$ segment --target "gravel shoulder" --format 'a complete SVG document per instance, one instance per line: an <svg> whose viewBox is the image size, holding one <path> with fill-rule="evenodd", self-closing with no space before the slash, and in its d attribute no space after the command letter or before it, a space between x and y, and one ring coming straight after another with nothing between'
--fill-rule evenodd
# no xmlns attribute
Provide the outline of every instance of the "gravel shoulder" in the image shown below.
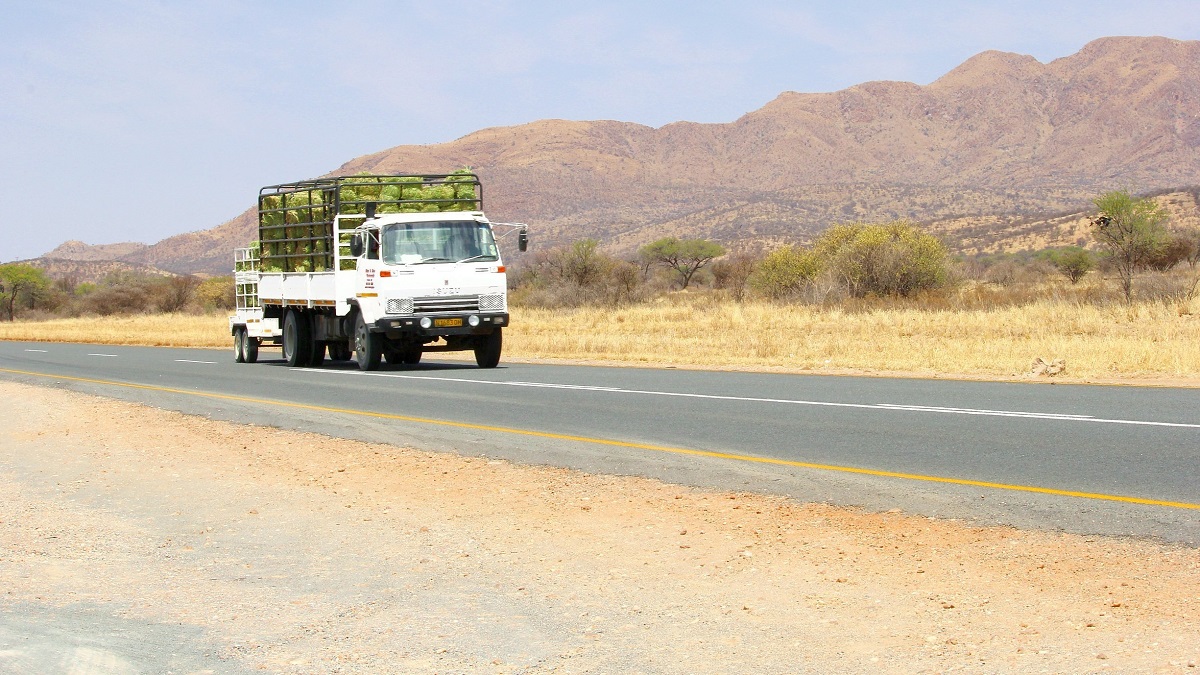
<svg viewBox="0 0 1200 675"><path fill-rule="evenodd" d="M0 382L0 650L0 672L359 672L630 673L947 671L1022 672L1196 672L1200 662L1200 550L1145 541L973 526L893 512L873 513L756 495L697 490L639 478L603 476L220 422L54 389Z"/></svg>

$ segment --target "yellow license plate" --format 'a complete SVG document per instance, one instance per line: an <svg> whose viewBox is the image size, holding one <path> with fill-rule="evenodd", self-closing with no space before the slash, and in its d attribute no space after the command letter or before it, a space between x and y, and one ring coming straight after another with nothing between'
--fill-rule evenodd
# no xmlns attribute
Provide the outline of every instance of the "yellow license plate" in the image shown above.
<svg viewBox="0 0 1200 675"><path fill-rule="evenodd" d="M464 324L462 318L440 318L434 320L434 327L460 327Z"/></svg>

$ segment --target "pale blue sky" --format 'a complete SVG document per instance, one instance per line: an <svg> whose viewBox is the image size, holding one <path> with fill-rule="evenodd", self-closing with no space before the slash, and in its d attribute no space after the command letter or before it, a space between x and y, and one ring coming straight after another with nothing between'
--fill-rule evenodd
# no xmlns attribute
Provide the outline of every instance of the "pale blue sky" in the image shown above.
<svg viewBox="0 0 1200 675"><path fill-rule="evenodd" d="M71 238L95 244L129 241L152 243L177 233L214 227L249 207L261 185L321 175L353 157L399 145L447 142L484 127L512 125L548 118L620 120L658 126L674 121L725 122L758 108L783 91L825 92L872 80L904 80L926 85L979 51L991 49L1029 54L1045 62L1074 53L1090 40L1111 35L1161 35L1178 39L1200 39L1200 2L1179 0L1032 2L755 2L425 2L360 0L313 2L0 0L0 175L8 195L0 222L0 261L34 257Z"/></svg>

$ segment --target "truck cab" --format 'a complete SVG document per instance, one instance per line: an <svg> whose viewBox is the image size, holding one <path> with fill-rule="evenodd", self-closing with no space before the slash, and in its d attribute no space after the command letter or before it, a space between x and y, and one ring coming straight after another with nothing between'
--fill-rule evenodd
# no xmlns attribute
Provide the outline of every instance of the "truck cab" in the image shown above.
<svg viewBox="0 0 1200 675"><path fill-rule="evenodd" d="M505 269L491 224L482 212L392 213L367 219L353 231L349 252L356 258L353 286L354 295L345 300L357 310L368 335L361 335L355 328L355 351L371 355L373 336L381 335L403 363L416 363L423 351L474 349L482 367L488 367L500 357L502 328L509 323Z"/></svg>

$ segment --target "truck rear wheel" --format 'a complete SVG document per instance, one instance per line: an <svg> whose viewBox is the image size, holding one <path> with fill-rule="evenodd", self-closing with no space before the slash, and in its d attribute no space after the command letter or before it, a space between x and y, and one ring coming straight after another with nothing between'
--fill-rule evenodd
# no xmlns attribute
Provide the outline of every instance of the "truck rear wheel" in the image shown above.
<svg viewBox="0 0 1200 675"><path fill-rule="evenodd" d="M233 333L234 349L234 359L235 363L245 363L244 346L244 337L246 334L246 329L242 328L236 328Z"/></svg>
<svg viewBox="0 0 1200 675"><path fill-rule="evenodd" d="M313 352L310 323L296 310L289 310L286 314L283 327L283 356L288 366L295 367L308 366Z"/></svg>
<svg viewBox="0 0 1200 675"><path fill-rule="evenodd" d="M323 365L326 357L326 343L322 342L314 341L312 343L312 350L310 354L309 365L313 367L317 367Z"/></svg>
<svg viewBox="0 0 1200 675"><path fill-rule="evenodd" d="M481 368L495 368L499 363L502 350L502 328L496 327L492 333L482 338L474 350L477 365Z"/></svg>
<svg viewBox="0 0 1200 675"><path fill-rule="evenodd" d="M242 351L244 362L252 364L257 362L259 352L259 342L258 338L250 337L247 330L243 329L241 332L242 344Z"/></svg>
<svg viewBox="0 0 1200 675"><path fill-rule="evenodd" d="M355 350L356 360L361 370L366 371L377 370L380 365L383 349L383 338L380 334L371 333L361 313L356 313L355 328Z"/></svg>

